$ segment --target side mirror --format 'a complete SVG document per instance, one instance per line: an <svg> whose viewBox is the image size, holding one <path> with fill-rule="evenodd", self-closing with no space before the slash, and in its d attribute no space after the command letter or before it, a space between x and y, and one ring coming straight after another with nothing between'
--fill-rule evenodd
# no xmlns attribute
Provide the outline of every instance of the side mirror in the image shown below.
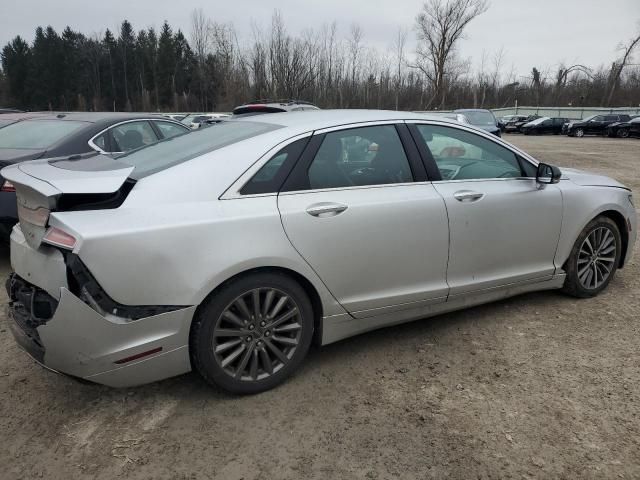
<svg viewBox="0 0 640 480"><path fill-rule="evenodd" d="M540 163L537 170L536 179L537 183L544 184L554 184L559 183L562 175L561 171L557 166L549 165L544 163Z"/></svg>

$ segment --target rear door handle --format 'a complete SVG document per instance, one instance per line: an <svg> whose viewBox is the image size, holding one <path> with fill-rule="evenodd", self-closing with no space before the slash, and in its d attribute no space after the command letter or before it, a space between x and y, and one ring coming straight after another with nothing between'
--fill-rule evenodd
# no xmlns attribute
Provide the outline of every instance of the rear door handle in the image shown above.
<svg viewBox="0 0 640 480"><path fill-rule="evenodd" d="M461 202L473 202L479 200L484 197L483 193L467 190L462 190L454 193L454 198Z"/></svg>
<svg viewBox="0 0 640 480"><path fill-rule="evenodd" d="M306 210L307 213L313 216L320 217L325 217L334 216L339 214L345 211L348 207L342 204L334 203L323 202L323 203L314 204L308 207Z"/></svg>

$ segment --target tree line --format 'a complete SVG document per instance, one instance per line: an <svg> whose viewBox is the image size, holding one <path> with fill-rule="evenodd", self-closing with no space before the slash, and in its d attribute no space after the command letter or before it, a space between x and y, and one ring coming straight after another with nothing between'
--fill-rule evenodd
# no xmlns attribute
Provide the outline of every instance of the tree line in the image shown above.
<svg viewBox="0 0 640 480"><path fill-rule="evenodd" d="M633 62L634 51L640 43L640 35L620 47L620 57L611 59L611 64L594 68L586 65L560 65L554 68L534 66L529 74L522 76L506 66L504 50L483 54L479 67L472 71L471 60L462 58L457 47L467 25L489 8L488 0L427 0L417 17L413 29L399 28L386 51L367 46L364 30L354 23L341 35L336 22L294 35L287 30L283 17L276 10L267 29L254 28L251 37L241 41L232 25L212 21L200 10L193 10L189 38L165 21L159 32L152 28L136 31L128 20L123 21L118 32L87 35L67 27L60 35L50 26L36 28L32 43L17 36L3 47L1 54L0 105L34 110L203 111L226 111L249 100L265 98L292 98L310 101L323 108L376 108L410 110L448 109L465 107L490 108L510 106L514 104L540 106L636 106L640 104L640 67ZM413 53L407 50L407 40L412 30L416 33L417 47Z"/></svg>

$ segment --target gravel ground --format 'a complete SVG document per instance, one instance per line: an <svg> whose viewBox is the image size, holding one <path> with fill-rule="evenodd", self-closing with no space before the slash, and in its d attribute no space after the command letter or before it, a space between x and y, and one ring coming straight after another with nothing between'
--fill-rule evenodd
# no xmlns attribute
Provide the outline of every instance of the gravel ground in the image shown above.
<svg viewBox="0 0 640 480"><path fill-rule="evenodd" d="M312 352L301 371L283 386L264 394L238 399L211 388L193 374L134 389L119 390L78 382L42 369L17 348L3 318L0 327L0 479L62 478L244 479L529 478L640 478L640 368L638 310L640 303L639 252L633 261L617 275L606 292L595 299L577 301L555 292L538 293L359 336ZM506 138L543 161L600 172L615 177L640 192L640 141L599 138L525 137L512 135ZM3 276L9 271L8 251L0 251L0 269Z"/></svg>

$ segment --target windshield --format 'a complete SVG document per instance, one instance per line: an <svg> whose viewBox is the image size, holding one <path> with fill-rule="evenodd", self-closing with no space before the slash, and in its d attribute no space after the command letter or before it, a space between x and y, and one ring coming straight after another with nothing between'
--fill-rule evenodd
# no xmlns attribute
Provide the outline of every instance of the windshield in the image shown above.
<svg viewBox="0 0 640 480"><path fill-rule="evenodd" d="M584 118L586 119L581 120L581 121L585 122L593 119L598 115L591 115L591 116ZM580 121L580 120L576 120L576 121Z"/></svg>
<svg viewBox="0 0 640 480"><path fill-rule="evenodd" d="M18 122L0 129L0 148L13 149L44 149L48 148L73 132L89 124L83 122L64 120L34 120Z"/></svg>
<svg viewBox="0 0 640 480"><path fill-rule="evenodd" d="M189 160L213 151L255 136L281 128L281 126L272 124L252 122L237 122L222 122L211 126L205 129L199 129L187 134L176 136L117 157L119 161L135 167L132 177L138 179L166 169Z"/></svg>
<svg viewBox="0 0 640 480"><path fill-rule="evenodd" d="M492 113L488 112L476 111L465 111L461 113L466 117L471 124L476 125L495 125L496 123L495 118Z"/></svg>

